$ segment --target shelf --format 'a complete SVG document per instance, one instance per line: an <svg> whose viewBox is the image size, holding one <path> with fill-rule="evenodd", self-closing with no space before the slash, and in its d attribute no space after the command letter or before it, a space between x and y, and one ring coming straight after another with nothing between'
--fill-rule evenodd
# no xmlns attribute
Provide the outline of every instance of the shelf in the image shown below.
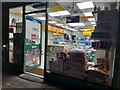
<svg viewBox="0 0 120 90"><path fill-rule="evenodd" d="M99 48L93 48L96 50L109 50L111 49Z"/></svg>
<svg viewBox="0 0 120 90"><path fill-rule="evenodd" d="M115 31L113 29L105 30L107 29L102 29L100 30L95 30L95 32L109 32L107 33L111 34L111 32Z"/></svg>
<svg viewBox="0 0 120 90"><path fill-rule="evenodd" d="M22 27L22 25L17 25L19 26L15 25L17 26L9 25L9 27Z"/></svg>
<svg viewBox="0 0 120 90"><path fill-rule="evenodd" d="M104 41L111 41L111 38L91 38L91 39Z"/></svg>
<svg viewBox="0 0 120 90"><path fill-rule="evenodd" d="M114 24L114 22L112 21L99 21L95 23L99 24L103 23L108 24Z"/></svg>
<svg viewBox="0 0 120 90"><path fill-rule="evenodd" d="M18 27L23 27L21 26L15 26Z"/></svg>
<svg viewBox="0 0 120 90"><path fill-rule="evenodd" d="M15 27L17 26L9 25L9 27Z"/></svg>

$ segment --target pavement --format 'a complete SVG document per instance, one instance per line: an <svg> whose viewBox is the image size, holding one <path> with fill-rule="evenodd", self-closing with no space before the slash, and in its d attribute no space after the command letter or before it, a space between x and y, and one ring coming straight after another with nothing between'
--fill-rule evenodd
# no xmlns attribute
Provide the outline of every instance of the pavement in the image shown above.
<svg viewBox="0 0 120 90"><path fill-rule="evenodd" d="M39 88L47 90L51 89L54 90L52 89L59 90L64 90L62 89L61 89L55 86L47 84L48 83L42 82L41 83L29 81L21 78L15 75L7 74L3 74L2 77L2 90L6 89L7 88L13 88L11 89L16 88L30 88L28 89L32 88L36 89Z"/></svg>

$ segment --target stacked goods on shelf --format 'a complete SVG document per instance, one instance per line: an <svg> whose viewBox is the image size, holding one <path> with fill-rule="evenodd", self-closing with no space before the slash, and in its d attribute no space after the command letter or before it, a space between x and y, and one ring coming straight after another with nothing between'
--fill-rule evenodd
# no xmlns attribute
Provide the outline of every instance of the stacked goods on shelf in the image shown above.
<svg viewBox="0 0 120 90"><path fill-rule="evenodd" d="M111 35L107 32L93 32L91 38L94 38L99 39L103 38L108 39L106 38L111 38Z"/></svg>
<svg viewBox="0 0 120 90"><path fill-rule="evenodd" d="M106 11L102 11L98 12L98 22L105 23L105 22L108 23L112 23L114 20L115 15L116 17L116 10L110 10Z"/></svg>
<svg viewBox="0 0 120 90"><path fill-rule="evenodd" d="M98 48L101 49L110 49L112 44L112 42L110 41L100 41L96 42L92 42L92 47L96 49Z"/></svg>
<svg viewBox="0 0 120 90"><path fill-rule="evenodd" d="M113 32L115 27L114 25L115 23L113 22L117 21L115 19L117 14L115 9L113 12L113 10L109 10L107 11L102 11L98 12L98 17L97 26L95 28L95 32L92 33L92 38L96 39L100 39L103 38L101 39L106 38L104 39L108 38L106 39L111 39L111 32Z"/></svg>
<svg viewBox="0 0 120 90"><path fill-rule="evenodd" d="M115 24L116 20L117 12L116 10L109 10L105 11L102 11L98 12L97 26L95 28L95 32L93 32L91 38L97 40L101 40L98 42L94 42L93 41L92 46L97 49L98 48L106 49L110 49L112 46L112 41L115 39L112 39L116 36L115 31Z"/></svg>
<svg viewBox="0 0 120 90"><path fill-rule="evenodd" d="M22 23L20 22L21 23L16 23L16 31L14 34L13 32L14 42L13 46L14 44L13 48L13 52L14 52L13 56L14 56L15 63L22 64L22 59L23 59L21 55L24 54L22 52L23 48L22 50L23 46L23 40L22 27ZM18 58L18 56L19 56L19 57Z"/></svg>
<svg viewBox="0 0 120 90"><path fill-rule="evenodd" d="M117 26L116 22L117 24L117 20L118 16L117 18L118 13L117 10L109 10L105 11L99 11L98 13L97 24L95 28L95 32L92 33L91 39L97 40L93 42L92 43L92 47L96 49L96 53L97 51L98 53L99 49L103 49L100 51L105 52L105 61L106 65L105 65L107 68L109 75L110 78L112 78L113 74L113 67L114 59L114 55L116 44L116 34ZM101 60L103 58L100 58L100 62ZM98 57L97 54L96 56Z"/></svg>

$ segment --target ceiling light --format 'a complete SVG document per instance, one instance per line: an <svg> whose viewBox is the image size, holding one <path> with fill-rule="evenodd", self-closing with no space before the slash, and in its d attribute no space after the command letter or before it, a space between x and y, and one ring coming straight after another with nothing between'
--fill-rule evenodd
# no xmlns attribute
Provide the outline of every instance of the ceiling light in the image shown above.
<svg viewBox="0 0 120 90"><path fill-rule="evenodd" d="M52 12L48 14L51 16L61 16L56 12Z"/></svg>
<svg viewBox="0 0 120 90"><path fill-rule="evenodd" d="M73 28L69 29L72 31L78 31L75 29L71 29Z"/></svg>
<svg viewBox="0 0 120 90"><path fill-rule="evenodd" d="M70 13L66 10L64 11L58 11L57 13L62 16L66 15L70 15Z"/></svg>
<svg viewBox="0 0 120 90"><path fill-rule="evenodd" d="M71 31L78 31L76 30L71 28L67 26L66 25L66 29L70 30Z"/></svg>
<svg viewBox="0 0 120 90"><path fill-rule="evenodd" d="M70 15L70 13L66 10L64 11L52 12L48 14L51 16L61 16L59 15L63 16L66 15Z"/></svg>
<svg viewBox="0 0 120 90"><path fill-rule="evenodd" d="M88 18L89 21L92 22L90 21L95 21L95 18Z"/></svg>
<svg viewBox="0 0 120 90"><path fill-rule="evenodd" d="M81 9L82 9L94 8L93 2L91 1L86 1L88 2L78 3L77 2L77 6Z"/></svg>
<svg viewBox="0 0 120 90"><path fill-rule="evenodd" d="M93 16L92 12L85 12L84 15L87 16Z"/></svg>
<svg viewBox="0 0 120 90"><path fill-rule="evenodd" d="M29 14L27 15L33 16L37 14L34 13L33 14Z"/></svg>
<svg viewBox="0 0 120 90"><path fill-rule="evenodd" d="M31 11L25 11L27 13Z"/></svg>
<svg viewBox="0 0 120 90"><path fill-rule="evenodd" d="M46 20L46 18L44 17L36 17L41 20Z"/></svg>
<svg viewBox="0 0 120 90"><path fill-rule="evenodd" d="M73 26L86 26L82 23L68 23L68 25Z"/></svg>
<svg viewBox="0 0 120 90"><path fill-rule="evenodd" d="M92 29L87 28L89 29L81 29L81 31L90 31Z"/></svg>
<svg viewBox="0 0 120 90"><path fill-rule="evenodd" d="M66 29L73 31L73 29L68 27Z"/></svg>
<svg viewBox="0 0 120 90"><path fill-rule="evenodd" d="M66 29L70 29L72 28L66 27Z"/></svg>
<svg viewBox="0 0 120 90"><path fill-rule="evenodd" d="M25 13L31 12L29 11L25 11ZM23 13L22 11L21 13Z"/></svg>
<svg viewBox="0 0 120 90"><path fill-rule="evenodd" d="M49 21L48 23L49 23L53 24L58 22L53 21Z"/></svg>
<svg viewBox="0 0 120 90"><path fill-rule="evenodd" d="M71 29L71 28L68 30L75 31L75 29Z"/></svg>
<svg viewBox="0 0 120 90"><path fill-rule="evenodd" d="M93 24L94 28L96 25L97 24Z"/></svg>
<svg viewBox="0 0 120 90"><path fill-rule="evenodd" d="M73 31L72 27L71 29L70 27L69 30Z"/></svg>
<svg viewBox="0 0 120 90"><path fill-rule="evenodd" d="M74 29L73 31L79 31L75 29Z"/></svg>
<svg viewBox="0 0 120 90"><path fill-rule="evenodd" d="M58 26L62 26L64 24L55 24Z"/></svg>
<svg viewBox="0 0 120 90"><path fill-rule="evenodd" d="M91 22L91 24L97 24L95 22Z"/></svg>
<svg viewBox="0 0 120 90"><path fill-rule="evenodd" d="M60 27L65 28L67 26L62 26Z"/></svg>

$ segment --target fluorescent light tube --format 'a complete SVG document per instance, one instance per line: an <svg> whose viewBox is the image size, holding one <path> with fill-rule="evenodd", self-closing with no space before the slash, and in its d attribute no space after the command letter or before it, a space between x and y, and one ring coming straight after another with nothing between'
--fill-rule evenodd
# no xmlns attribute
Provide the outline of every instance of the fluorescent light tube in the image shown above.
<svg viewBox="0 0 120 90"><path fill-rule="evenodd" d="M92 12L84 12L84 15L87 16L93 16Z"/></svg>
<svg viewBox="0 0 120 90"><path fill-rule="evenodd" d="M55 24L58 26L62 26L64 24Z"/></svg>
<svg viewBox="0 0 120 90"><path fill-rule="evenodd" d="M48 14L51 16L61 16L56 12L52 12Z"/></svg>
<svg viewBox="0 0 120 90"><path fill-rule="evenodd" d="M75 28L73 31L77 31Z"/></svg>
<svg viewBox="0 0 120 90"><path fill-rule="evenodd" d="M62 26L60 27L65 28L67 26Z"/></svg>
<svg viewBox="0 0 120 90"><path fill-rule="evenodd" d="M60 26L64 28L66 27L64 26Z"/></svg>
<svg viewBox="0 0 120 90"><path fill-rule="evenodd" d="M25 11L25 13L31 12L29 11ZM21 13L23 13L22 11Z"/></svg>
<svg viewBox="0 0 120 90"><path fill-rule="evenodd" d="M70 28L69 30L74 31L78 31L75 29Z"/></svg>
<svg viewBox="0 0 120 90"><path fill-rule="evenodd" d="M94 28L96 25L97 24L93 24Z"/></svg>
<svg viewBox="0 0 120 90"><path fill-rule="evenodd" d="M44 17L36 17L41 20L46 20L46 18Z"/></svg>
<svg viewBox="0 0 120 90"><path fill-rule="evenodd" d="M64 28L69 29L69 27L67 26Z"/></svg>
<svg viewBox="0 0 120 90"><path fill-rule="evenodd" d="M91 22L91 24L97 24L95 22Z"/></svg>
<svg viewBox="0 0 120 90"><path fill-rule="evenodd" d="M76 30L71 28L71 29L69 30L74 31Z"/></svg>
<svg viewBox="0 0 120 90"><path fill-rule="evenodd" d="M88 19L90 22L94 21L95 23L95 18L88 18Z"/></svg>
<svg viewBox="0 0 120 90"><path fill-rule="evenodd" d="M53 21L49 21L48 23L49 23L53 24L58 22Z"/></svg>
<svg viewBox="0 0 120 90"><path fill-rule="evenodd" d="M62 16L66 15L70 15L70 13L66 10L64 11L58 11L57 13L61 15Z"/></svg>
<svg viewBox="0 0 120 90"><path fill-rule="evenodd" d="M78 3L77 2L77 6L81 9L82 9L94 8L93 2L91 1L86 1L88 2Z"/></svg>
<svg viewBox="0 0 120 90"><path fill-rule="evenodd" d="M73 26L86 26L82 23L68 23L68 25Z"/></svg>
<svg viewBox="0 0 120 90"><path fill-rule="evenodd" d="M34 13L33 14L29 14L27 15L33 16L37 14Z"/></svg>
<svg viewBox="0 0 120 90"><path fill-rule="evenodd" d="M31 11L25 11L27 13Z"/></svg>
<svg viewBox="0 0 120 90"><path fill-rule="evenodd" d="M66 10L64 11L52 12L48 14L51 16L59 16L70 15L70 13Z"/></svg>

